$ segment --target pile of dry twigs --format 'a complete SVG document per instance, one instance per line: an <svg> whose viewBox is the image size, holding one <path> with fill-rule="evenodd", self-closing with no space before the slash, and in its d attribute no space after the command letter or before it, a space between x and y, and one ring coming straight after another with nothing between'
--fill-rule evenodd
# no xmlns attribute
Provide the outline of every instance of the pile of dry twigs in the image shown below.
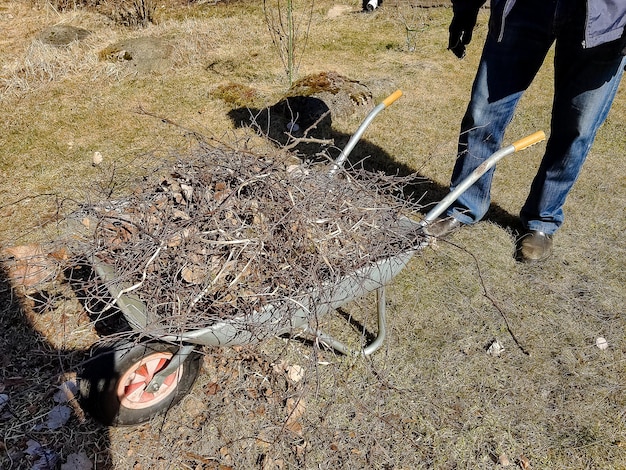
<svg viewBox="0 0 626 470"><path fill-rule="evenodd" d="M117 283L145 304L149 322L155 330L176 334L207 326L225 319L252 315L269 304L276 305L312 289L328 289L341 278L374 262L411 249L420 243L420 235L399 228L399 219L420 209L400 196L404 187L416 178L389 176L354 168L331 176L326 166L290 165L246 153L203 146L141 182L129 196L83 205L80 211L81 221L89 230L66 239L69 265L77 259L97 260L114 268L115 276L104 283Z"/></svg>

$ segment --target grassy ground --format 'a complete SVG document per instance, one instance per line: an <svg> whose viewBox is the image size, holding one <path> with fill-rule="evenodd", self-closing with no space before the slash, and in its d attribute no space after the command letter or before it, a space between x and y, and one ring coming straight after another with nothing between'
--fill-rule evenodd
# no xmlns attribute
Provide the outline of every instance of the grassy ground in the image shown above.
<svg viewBox="0 0 626 470"><path fill-rule="evenodd" d="M540 144L501 163L494 182L492 210L487 220L421 252L387 289L389 334L383 348L368 358L346 358L298 342L274 339L254 347L206 350L203 372L189 395L165 417L135 428L104 428L75 412L69 422L55 432L39 426L52 408L55 386L83 359L96 334L72 296L62 294L54 310L39 312L3 279L0 306L0 392L11 399L0 420L0 467L31 468L33 459L23 454L30 439L57 451L63 464L71 454L84 454L98 469L305 468L506 468L569 469L626 468L626 370L624 208L626 204L626 119L626 97L623 86L565 208L567 221L555 239L555 255L542 266L524 266L513 261L518 213L543 150ZM116 184L150 169L152 159L190 144L182 129L136 111L142 109L223 142L261 152L272 151L269 143L236 126L228 116L231 107L216 95L217 86L236 82L256 89L262 102L273 105L288 87L285 72L268 34L260 2L233 2L157 8L158 24L141 30L123 29L97 14L84 11L59 12L11 0L0 5L0 116L0 244L6 246L36 241L62 201L78 198L114 169ZM457 133L485 32L487 13L482 14L466 60L458 61L446 49L450 9L420 9L390 3L370 15L359 13L360 4L349 2L341 16L328 15L338 6L328 0L315 2L308 42L298 74L333 70L369 85L378 101L399 87L405 95L376 119L355 151L356 158L371 155L386 167L422 173L425 205L441 199L454 161ZM137 36L165 37L174 44L173 64L166 73L139 74L125 64L98 61L98 52L116 41ZM548 131L551 86L549 61L523 100L508 133L508 143L541 128ZM93 31L87 39L62 50L41 44L35 37L45 26L68 23ZM338 147L358 127L362 115L332 121ZM357 320L374 325L373 299L367 298L347 309ZM329 318L325 329L342 338L355 332L340 318ZM500 356L488 355L486 349L496 338L505 348ZM296 382L286 372L301 364L307 374ZM607 338L607 350L596 348L597 337ZM103 164L92 166L92 155L101 152Z"/></svg>

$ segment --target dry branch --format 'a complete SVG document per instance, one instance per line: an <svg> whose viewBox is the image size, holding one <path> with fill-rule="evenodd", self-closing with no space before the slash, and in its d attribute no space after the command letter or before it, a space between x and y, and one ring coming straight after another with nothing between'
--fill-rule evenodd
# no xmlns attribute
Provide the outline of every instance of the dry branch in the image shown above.
<svg viewBox="0 0 626 470"><path fill-rule="evenodd" d="M231 150L204 147L164 168L140 183L130 196L84 205L75 217L84 220L89 229L81 235L74 233L64 241L73 255L68 264L95 258L113 267L123 294L136 295L145 304L152 332L178 334L231 318L246 318L270 304L283 306L287 318L291 309L300 308L302 296L314 289L326 289L344 277L375 262L415 247L418 236L399 229L400 219L418 209L399 196L404 186L415 179L395 177L354 169L337 177L329 177L328 170L305 165L287 165L270 160ZM102 299L108 307L117 299Z"/></svg>

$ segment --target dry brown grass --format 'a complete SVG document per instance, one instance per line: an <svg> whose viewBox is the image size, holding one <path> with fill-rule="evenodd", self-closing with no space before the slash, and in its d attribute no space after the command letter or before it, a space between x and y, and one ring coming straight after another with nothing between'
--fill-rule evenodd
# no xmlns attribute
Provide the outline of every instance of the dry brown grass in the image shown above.
<svg viewBox="0 0 626 470"><path fill-rule="evenodd" d="M383 348L368 359L343 357L296 341L273 339L257 347L206 351L204 370L189 396L163 418L137 428L106 429L74 415L66 426L55 432L35 429L54 405L51 396L63 373L73 372L96 335L72 295L58 291L54 309L39 311L3 278L0 307L0 391L12 400L0 419L0 466L7 469L32 467L22 452L31 438L57 451L63 463L70 454L84 451L99 469L276 468L505 468L496 462L504 454L516 469L527 459L533 469L626 468L626 369L624 208L626 203L625 141L626 98L623 87L566 207L567 222L556 238L555 256L542 266L518 265L512 257L517 228L516 213L523 202L543 147L537 146L500 164L494 184L493 208L486 221L424 251L388 286L389 336ZM115 168L117 186L151 168L151 157L188 146L183 130L137 112L139 107L213 138L264 154L272 145L227 118L231 107L214 93L221 85L238 84L255 89L266 105L275 103L287 90L286 74L272 47L259 2L244 1L157 8L157 24L137 31L118 27L101 15L78 10L62 13L13 0L0 5L0 108L3 124L0 139L0 244L7 246L49 237L60 200L80 199L104 171L91 163L93 154L101 151L107 171ZM330 19L331 1L316 1L309 42L299 74L333 71L368 84L378 101L399 87L405 95L374 122L353 154L356 159L369 155L380 168L418 171L429 179L424 204L441 199L454 161L457 133L478 58L487 12L483 13L468 57L460 62L445 50L450 10L387 7L365 16L353 1L350 12ZM159 74L138 74L121 63L97 61L98 52L122 38L151 35L172 40L175 49L170 71ZM551 94L549 62L523 101L508 134L508 142L548 125ZM42 45L35 40L38 30L61 21L93 31L89 39L62 50ZM360 122L361 115L332 121L336 146L341 147ZM344 314L370 326L374 321L373 298L354 303ZM328 317L325 329L354 344L354 330L340 317ZM487 354L485 348L496 338L506 349L499 358ZM286 371L295 364L307 371L302 381L290 380ZM594 344L601 335L610 347L601 351Z"/></svg>

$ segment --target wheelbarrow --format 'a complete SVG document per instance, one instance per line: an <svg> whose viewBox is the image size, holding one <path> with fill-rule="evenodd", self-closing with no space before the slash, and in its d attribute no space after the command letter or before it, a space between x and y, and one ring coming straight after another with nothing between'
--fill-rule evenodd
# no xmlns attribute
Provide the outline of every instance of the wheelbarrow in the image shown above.
<svg viewBox="0 0 626 470"><path fill-rule="evenodd" d="M201 355L196 351L199 346L231 346L253 344L265 339L298 331L314 339L323 345L344 354L370 355L381 347L386 337L386 311L385 288L406 266L416 252L428 246L431 238L424 235L424 229L446 210L459 196L502 158L543 140L546 135L539 131L496 152L442 200L420 222L402 217L394 229L404 234L422 235L416 246L395 256L380 260L342 277L338 281L294 296L288 312L288 321L286 325L284 306L269 304L258 311L240 318L231 318L200 328L178 334L166 334L140 341L125 340L105 348L98 348L79 376L81 399L84 406L93 417L106 425L135 425L147 421L157 414L165 411L182 399L190 390L200 370ZM315 320L371 292L376 292L377 333L374 339L357 351L319 329ZM146 306L125 284L119 282L113 267L94 258L91 263L96 274L104 282L112 301L135 332L145 332L149 324ZM331 166L329 177L341 171L350 153L375 116L398 99L403 93L399 90L384 100L370 112Z"/></svg>

